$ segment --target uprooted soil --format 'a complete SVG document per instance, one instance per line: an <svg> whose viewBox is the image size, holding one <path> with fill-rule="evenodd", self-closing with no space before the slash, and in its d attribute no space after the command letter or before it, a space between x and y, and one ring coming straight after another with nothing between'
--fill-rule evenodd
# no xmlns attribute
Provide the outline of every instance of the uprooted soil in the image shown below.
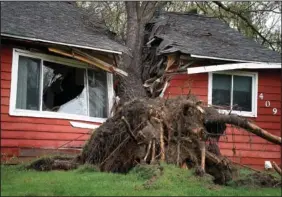
<svg viewBox="0 0 282 197"><path fill-rule="evenodd" d="M281 180L281 176L280 179L277 177L276 177L269 173L265 172L256 172L249 174L246 176L244 176L236 178L232 181L232 185L240 187L266 187L264 188L271 187L281 187L282 185Z"/></svg>
<svg viewBox="0 0 282 197"><path fill-rule="evenodd" d="M206 172L215 177L215 182L223 184L231 179L232 169L232 164L228 159L221 156L216 143L226 128L224 123L212 124L207 123L208 117L216 115L217 111L211 108L198 108L200 103L193 95L187 98L181 97L174 99L136 99L123 105L116 113L113 117L109 119L95 131L91 138L84 148L82 153L79 159L81 163L89 163L100 166L101 171L105 171L126 173L133 167L140 163L153 164L161 160L171 164L175 164L179 166L185 164L190 168L195 168L200 169L201 159L201 154L200 141L214 141L215 143L210 143L206 156Z"/></svg>
<svg viewBox="0 0 282 197"><path fill-rule="evenodd" d="M44 157L37 159L26 166L28 170L29 169L34 169L40 171L63 170L69 170L74 169L78 167L78 165L75 161L76 158L72 157L64 156L54 156L52 157Z"/></svg>
<svg viewBox="0 0 282 197"><path fill-rule="evenodd" d="M224 134L226 127L225 123L221 121L214 121L219 112L213 108L204 106L192 94L185 97L180 97L172 99L164 99L160 98L152 99L136 99L124 104L118 108L114 116L110 118L95 131L83 149L82 153L73 160L68 160L71 164L66 165L64 160L48 160L50 167L43 167L49 170L59 168L67 169L75 168L80 164L91 164L99 167L101 171L124 173L128 172L137 165L142 164L157 164L161 161L190 169L194 168L197 174L200 175L207 173L214 177L214 182L218 184L225 184L232 180L235 169L231 161L220 154L220 150L217 145L220 135ZM42 170L43 164L37 162L31 168ZM203 157L204 155L205 161L203 166Z"/></svg>

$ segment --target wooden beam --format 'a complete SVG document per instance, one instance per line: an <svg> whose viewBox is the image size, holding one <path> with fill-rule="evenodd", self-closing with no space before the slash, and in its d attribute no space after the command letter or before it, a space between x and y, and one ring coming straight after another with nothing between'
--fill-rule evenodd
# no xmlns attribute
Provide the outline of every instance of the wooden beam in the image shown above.
<svg viewBox="0 0 282 197"><path fill-rule="evenodd" d="M169 69L176 61L176 55L174 54L170 55L168 55L167 66L165 70L165 72L169 70Z"/></svg>
<svg viewBox="0 0 282 197"><path fill-rule="evenodd" d="M49 51L62 55L69 57L71 57L81 61L97 67L103 70L111 73L115 72L120 75L124 76L128 76L128 74L120 69L118 69L103 61L93 57L87 54L87 57L84 57L80 54L75 54L75 52L71 53L69 53L65 51L53 48L48 48ZM86 53L81 52L85 55L83 56L86 56ZM75 51L78 53L80 52Z"/></svg>
<svg viewBox="0 0 282 197"><path fill-rule="evenodd" d="M49 51L62 55L69 57L71 57L86 63L96 66L108 72L112 72L109 68L105 66L97 65L93 62L81 56L79 56L73 53L73 54L57 49L52 48L48 48Z"/></svg>
<svg viewBox="0 0 282 197"><path fill-rule="evenodd" d="M128 74L124 71L116 67L115 67L108 63L100 59L86 53L81 51L82 50L74 49L73 50L74 52L78 54L88 58L96 64L103 65L110 68L111 69L113 69L115 73L116 72L118 74L119 74L123 76L128 76Z"/></svg>

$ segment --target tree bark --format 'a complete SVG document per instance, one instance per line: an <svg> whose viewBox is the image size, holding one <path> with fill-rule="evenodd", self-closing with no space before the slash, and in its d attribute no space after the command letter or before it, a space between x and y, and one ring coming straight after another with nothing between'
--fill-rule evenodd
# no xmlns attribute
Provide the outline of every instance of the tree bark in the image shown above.
<svg viewBox="0 0 282 197"><path fill-rule="evenodd" d="M139 2L127 1L129 2L125 2L127 15L126 43L126 46L131 50L132 56L125 54L124 53L122 66L124 70L128 73L128 77L120 78L120 82L119 95L122 101L130 100L136 97L145 97L146 93L143 87L143 83L141 79L141 70L140 59L141 53L139 53L142 40L143 40L142 33L143 29L142 27L143 25L141 20L138 15L139 6Z"/></svg>
<svg viewBox="0 0 282 197"><path fill-rule="evenodd" d="M282 171L280 167L279 169L279 166L273 161L272 163L273 167L278 174L282 175Z"/></svg>
<svg viewBox="0 0 282 197"><path fill-rule="evenodd" d="M135 98L139 98L147 96L146 92L143 86L143 83L141 75L142 73L142 63L141 61L142 49L144 38L144 34L145 24L152 18L154 13L158 7L164 5L164 3L152 2L126 1L125 3L127 15L126 43L126 46L131 50L132 56L126 55L126 53L123 57L123 61L122 68L128 73L128 77L119 78L120 83L118 91L118 95L121 99L122 103L127 100L131 100Z"/></svg>
<svg viewBox="0 0 282 197"><path fill-rule="evenodd" d="M210 117L208 120L209 123L213 123L212 122L216 123L221 122L223 123L235 125L240 127L246 130L255 134L256 135L261 137L266 140L275 144L281 145L282 144L281 139L281 137L275 136L254 124L245 119L242 118L238 116L232 115L216 115L218 116Z"/></svg>

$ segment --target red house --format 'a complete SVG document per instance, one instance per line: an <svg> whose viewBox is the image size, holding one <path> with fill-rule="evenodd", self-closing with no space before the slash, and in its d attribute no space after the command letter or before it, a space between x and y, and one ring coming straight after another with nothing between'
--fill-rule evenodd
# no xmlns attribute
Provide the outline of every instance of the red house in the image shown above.
<svg viewBox="0 0 282 197"><path fill-rule="evenodd" d="M113 82L113 72L120 75L127 75L116 67L116 59L121 53L129 53L125 47L109 38L106 30L96 27L90 29L81 11L70 3L62 2L1 2L1 159L10 162L24 161L42 155L52 153L70 153L79 152L91 133L93 128L97 127L109 117L114 95ZM190 91L208 104L216 105L222 113L236 113L249 118L254 121L260 126L273 134L281 136L281 59L279 53L264 48L255 42L246 38L217 19L191 14L182 14L169 13L158 16L145 26L150 35L146 39L148 48L154 52L156 64L159 68L152 71L153 80L146 80L145 85L150 93L157 92L156 96L171 97L186 94ZM221 153L240 163L263 169L265 161L275 161L280 164L281 154L281 147L271 144L260 138L243 131L230 127L220 141ZM154 92L154 87L163 87ZM17 159L11 159L14 155Z"/></svg>
<svg viewBox="0 0 282 197"><path fill-rule="evenodd" d="M144 59L145 65L151 65L148 76L153 76L145 81L144 85L152 96L175 97L181 95L187 95L189 91L195 95L207 105L212 105L218 108L219 112L237 114L255 122L260 127L277 136L281 136L281 54L263 47L251 39L247 38L218 19L193 13L170 13L160 13L152 19L152 21L146 25L146 39L147 53ZM219 146L223 155L227 156L237 163L248 165L257 168L264 168L265 161L274 161L281 164L281 147L270 143L259 137L242 130L237 129L229 126L225 135L220 138Z"/></svg>
<svg viewBox="0 0 282 197"><path fill-rule="evenodd" d="M95 24L90 27L89 22L82 11L71 3L63 2L1 2L1 160L13 162L28 160L37 156L55 152L71 153L79 151L93 130L109 117L114 96L113 81L113 72L122 75L127 74L115 66L120 54L128 51L125 47L110 38L111 33L102 27Z"/></svg>

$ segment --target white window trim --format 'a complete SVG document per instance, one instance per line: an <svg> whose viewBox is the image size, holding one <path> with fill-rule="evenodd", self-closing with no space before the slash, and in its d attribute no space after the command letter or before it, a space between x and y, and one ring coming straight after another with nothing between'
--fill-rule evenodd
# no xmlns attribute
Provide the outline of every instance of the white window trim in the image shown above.
<svg viewBox="0 0 282 197"><path fill-rule="evenodd" d="M239 111L233 110L232 109L231 114L236 114L240 116L249 117L257 117L257 105L258 87L258 73L256 72L249 72L237 71L233 71L225 72L227 71L223 71L221 72L209 72L208 83L208 105L212 105L212 84L213 74L225 74L229 75L246 76L252 77L252 110L251 112L243 111ZM230 110L225 110L219 109L218 111L221 113L225 114L229 114L230 112Z"/></svg>
<svg viewBox="0 0 282 197"><path fill-rule="evenodd" d="M92 122L101 123L105 122L107 118L102 118L71 114L46 111L40 111L30 110L16 109L16 101L18 73L18 65L19 55L36 58L39 58L44 61L44 60L56 63L60 63L69 66L84 68L90 67L87 64L74 60L58 57L50 55L18 49L13 49L12 70L11 87L10 96L9 115L14 116L34 117L43 118L59 119L76 120L80 120ZM114 95L113 84L113 77L111 73L107 73L108 103L108 117L109 117L111 106L112 108L112 99Z"/></svg>
<svg viewBox="0 0 282 197"><path fill-rule="evenodd" d="M195 67L187 68L187 73L190 74L194 74L211 72L222 71L230 70L247 69L281 69L281 64L279 63L233 63L235 64L230 64L214 65L198 67Z"/></svg>
<svg viewBox="0 0 282 197"><path fill-rule="evenodd" d="M101 125L97 125L85 123L80 122L70 121L70 123L73 127L80 128L92 129L96 129Z"/></svg>

